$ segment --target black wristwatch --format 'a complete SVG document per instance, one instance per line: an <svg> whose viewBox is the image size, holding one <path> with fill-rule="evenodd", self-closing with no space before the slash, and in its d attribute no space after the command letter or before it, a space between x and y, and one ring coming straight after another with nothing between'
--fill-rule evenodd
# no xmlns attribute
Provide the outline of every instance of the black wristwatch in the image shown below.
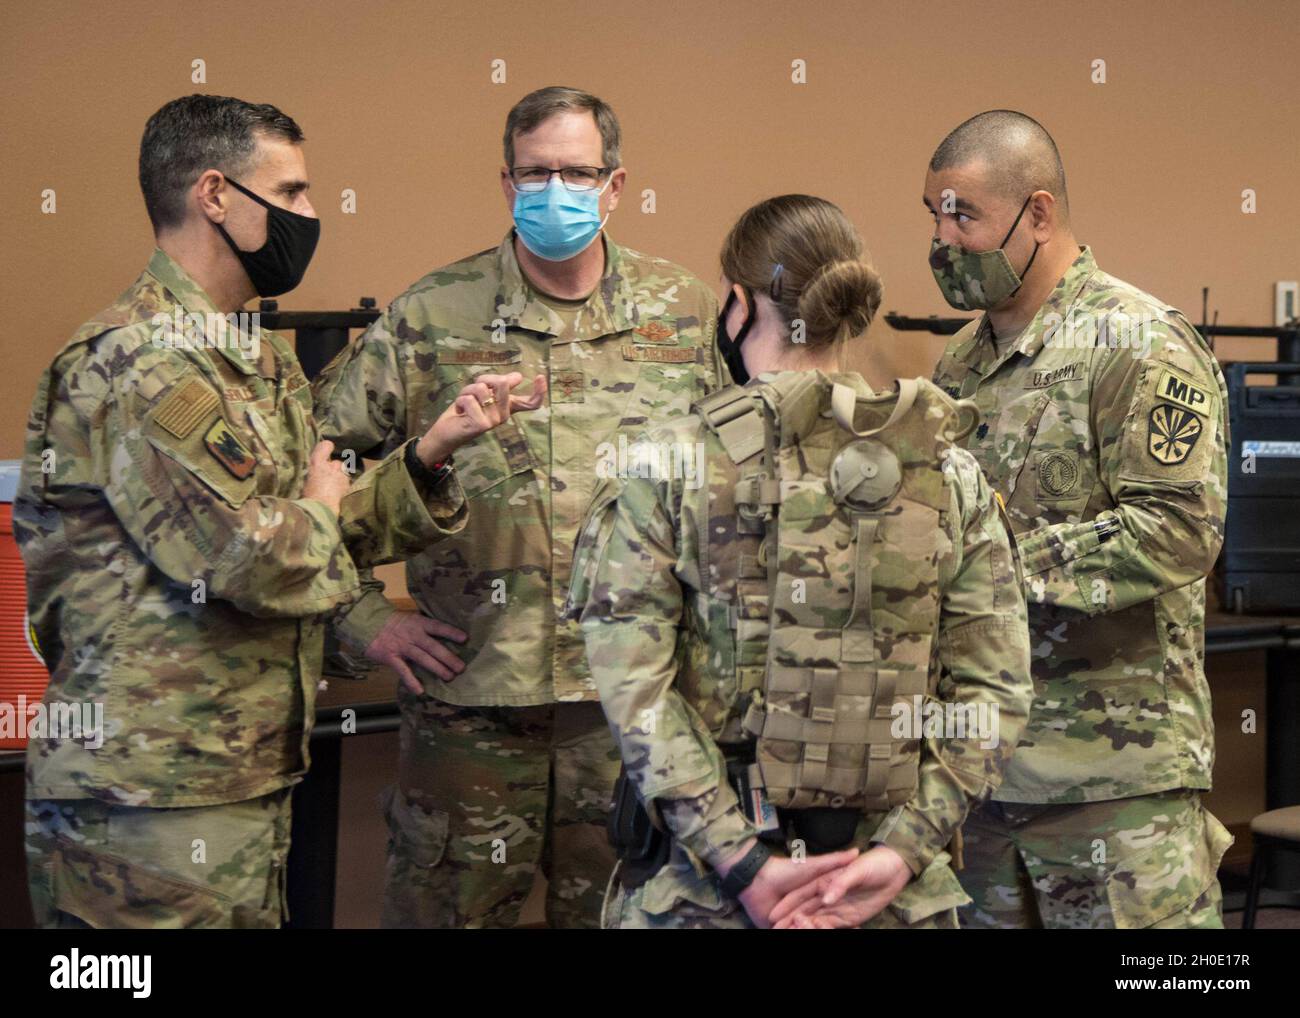
<svg viewBox="0 0 1300 1018"><path fill-rule="evenodd" d="M410 441L407 446L404 456L404 461L407 469L414 481L429 490L451 472L453 465L453 459L450 455L429 469L420 459L416 451L418 441Z"/></svg>
<svg viewBox="0 0 1300 1018"><path fill-rule="evenodd" d="M749 852L731 868L721 883L721 891L731 897L737 897L756 879L759 869L773 855L762 840L757 840Z"/></svg>

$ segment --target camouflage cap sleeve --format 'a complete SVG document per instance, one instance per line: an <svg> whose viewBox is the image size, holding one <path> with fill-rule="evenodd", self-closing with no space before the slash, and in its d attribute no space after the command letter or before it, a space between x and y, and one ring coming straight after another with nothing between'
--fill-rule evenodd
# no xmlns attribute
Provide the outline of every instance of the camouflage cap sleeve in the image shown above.
<svg viewBox="0 0 1300 1018"><path fill-rule="evenodd" d="M974 458L962 448L950 449L943 468L953 497L949 517L955 552L951 575L944 577L937 647L941 671L937 694L939 704L955 704L966 720L965 727L923 739L917 791L909 801L892 809L872 839L898 851L916 875L947 845L971 808L995 790L1028 718L1033 695L1025 598L1005 518Z"/></svg>
<svg viewBox="0 0 1300 1018"><path fill-rule="evenodd" d="M1053 604L1093 615L1119 611L1203 578L1213 567L1222 542L1227 492L1226 386L1216 360L1192 326L1173 312L1150 325L1150 344L1143 357L1124 349L1099 349L1092 392L1092 410L1102 482L1115 504L1090 521L1049 525L1021 534L1018 541L1031 602Z"/></svg>

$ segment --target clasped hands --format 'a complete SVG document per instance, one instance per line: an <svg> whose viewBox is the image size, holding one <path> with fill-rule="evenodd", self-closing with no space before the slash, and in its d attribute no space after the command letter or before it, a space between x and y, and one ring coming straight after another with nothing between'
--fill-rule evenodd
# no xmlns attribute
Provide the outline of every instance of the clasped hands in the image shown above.
<svg viewBox="0 0 1300 1018"><path fill-rule="evenodd" d="M833 929L858 927L882 911L913 877L909 866L897 852L884 845L876 845L864 853L855 848L798 859L775 855L764 863L752 882L738 898L752 922L759 928ZM753 845L752 839L716 867L722 877L741 860Z"/></svg>

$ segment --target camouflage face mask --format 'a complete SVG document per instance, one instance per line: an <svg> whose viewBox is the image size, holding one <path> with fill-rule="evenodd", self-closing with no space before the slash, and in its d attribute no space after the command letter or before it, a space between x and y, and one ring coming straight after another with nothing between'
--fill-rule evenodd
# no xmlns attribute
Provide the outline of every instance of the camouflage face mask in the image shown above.
<svg viewBox="0 0 1300 1018"><path fill-rule="evenodd" d="M1035 241L1034 250L1023 271L1017 275L1003 249L1018 225L1032 195L1026 200L999 247L987 252L967 252L958 245L942 244L936 236L932 242L929 262L936 281L945 299L952 307L963 310L985 309L999 305L1018 290L1035 259L1040 245Z"/></svg>

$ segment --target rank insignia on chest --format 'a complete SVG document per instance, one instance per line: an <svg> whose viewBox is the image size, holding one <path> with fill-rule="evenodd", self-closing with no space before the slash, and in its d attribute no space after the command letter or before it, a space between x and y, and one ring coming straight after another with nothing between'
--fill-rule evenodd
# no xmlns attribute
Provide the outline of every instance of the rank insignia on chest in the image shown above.
<svg viewBox="0 0 1300 1018"><path fill-rule="evenodd" d="M1152 408L1149 415L1148 449L1153 458L1163 465L1175 465L1185 461L1195 445L1203 430L1202 422L1196 414L1168 403L1161 403Z"/></svg>
<svg viewBox="0 0 1300 1018"><path fill-rule="evenodd" d="M585 402L585 394L584 372L580 370L560 370L551 372L550 386L551 394L552 403Z"/></svg>
<svg viewBox="0 0 1300 1018"><path fill-rule="evenodd" d="M222 418L218 418L204 435L205 446L230 474L242 481L253 473L256 463L254 458Z"/></svg>
<svg viewBox="0 0 1300 1018"><path fill-rule="evenodd" d="M672 343L676 334L673 328L660 321L652 321L635 329L635 333L643 338L644 342L655 343Z"/></svg>

